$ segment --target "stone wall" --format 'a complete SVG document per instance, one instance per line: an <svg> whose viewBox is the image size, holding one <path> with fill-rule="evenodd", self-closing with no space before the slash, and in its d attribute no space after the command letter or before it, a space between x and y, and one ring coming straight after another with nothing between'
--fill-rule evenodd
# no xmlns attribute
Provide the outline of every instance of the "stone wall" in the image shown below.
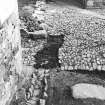
<svg viewBox="0 0 105 105"><path fill-rule="evenodd" d="M19 24L18 15L18 10L17 1L15 0L2 0L4 1L0 3L0 20L1 24L0 29L0 105L9 105L9 103L12 97L16 90L16 85L18 81L18 78L21 73L21 55L21 49L20 44L21 46L20 39L20 34L18 24Z"/></svg>

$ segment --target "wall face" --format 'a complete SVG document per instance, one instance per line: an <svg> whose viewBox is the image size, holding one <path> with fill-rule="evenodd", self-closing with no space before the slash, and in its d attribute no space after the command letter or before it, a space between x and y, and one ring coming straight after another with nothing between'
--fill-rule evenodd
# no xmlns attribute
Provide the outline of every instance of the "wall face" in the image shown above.
<svg viewBox="0 0 105 105"><path fill-rule="evenodd" d="M15 0L2 0L4 1L0 3L0 19L2 26L0 30L0 105L9 105L9 101L11 100L12 96L14 93L16 89L16 82L17 84L19 74L21 74L21 55L20 38L20 34L18 24L19 24L18 17L18 10L17 1Z"/></svg>

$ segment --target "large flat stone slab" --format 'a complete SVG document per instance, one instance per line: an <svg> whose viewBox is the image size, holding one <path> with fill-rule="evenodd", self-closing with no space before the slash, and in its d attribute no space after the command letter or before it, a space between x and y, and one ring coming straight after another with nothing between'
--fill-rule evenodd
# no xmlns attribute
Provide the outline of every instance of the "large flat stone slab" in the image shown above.
<svg viewBox="0 0 105 105"><path fill-rule="evenodd" d="M53 104L54 105L105 105L105 101L103 100L93 98L89 97L91 98L78 98L74 97L74 95L72 91L72 87L76 85L77 84L85 83L90 84L94 84L102 86L104 85L104 81L94 76L90 76L85 74L76 73L65 71L61 71L63 72L55 72L51 74L50 79L48 85L48 90L47 95L48 93L48 98L46 104L47 105ZM90 90L90 94L91 96L91 92ZM97 97L101 98L98 96L97 96ZM81 91L83 90L82 88ZM84 90L85 92L85 89Z"/></svg>
<svg viewBox="0 0 105 105"><path fill-rule="evenodd" d="M73 91L73 96L76 98L84 98L82 99L90 98L94 98L102 100L105 100L105 87L104 87L100 85L91 84L85 83L80 83L78 84L77 84L72 87Z"/></svg>

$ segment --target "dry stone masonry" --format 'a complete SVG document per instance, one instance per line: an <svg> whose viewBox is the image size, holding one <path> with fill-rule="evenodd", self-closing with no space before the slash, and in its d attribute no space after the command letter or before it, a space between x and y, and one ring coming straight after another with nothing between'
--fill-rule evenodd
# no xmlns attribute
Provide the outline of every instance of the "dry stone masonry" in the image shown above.
<svg viewBox="0 0 105 105"><path fill-rule="evenodd" d="M12 98L14 93L15 93L17 87L16 85L18 81L18 78L21 73L21 55L20 39L19 24L18 15L18 11L17 0L1 0L0 5L0 20L1 24L0 29L0 105L9 105L10 102Z"/></svg>

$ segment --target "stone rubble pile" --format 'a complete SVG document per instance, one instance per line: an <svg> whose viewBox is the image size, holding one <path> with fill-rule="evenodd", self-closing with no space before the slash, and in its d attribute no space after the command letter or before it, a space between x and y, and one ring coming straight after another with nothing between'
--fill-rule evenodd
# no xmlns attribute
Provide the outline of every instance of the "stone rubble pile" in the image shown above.
<svg viewBox="0 0 105 105"><path fill-rule="evenodd" d="M81 98L81 99L94 98L101 100L105 100L105 93L104 95L105 91L105 88L103 86L99 85L84 83L80 83L75 85L72 87L73 92L73 96L78 99Z"/></svg>
<svg viewBox="0 0 105 105"><path fill-rule="evenodd" d="M31 65L35 64L34 54L35 56L39 50L43 49L44 45L45 45L46 41L47 34L45 29L47 28L46 24L44 24L44 19L42 18L39 19L39 15L37 14L40 14L40 17L43 17L42 13L41 15L42 11L40 10L35 9L34 12L34 16L31 15L33 14L28 12L31 10L28 10L29 9L31 8L27 7L27 10L28 11L23 12L25 11L21 12L20 17L21 22L20 26L21 26L20 30L22 38L22 45L23 49L22 54L23 52L22 56L23 54L23 64L27 65ZM37 4L36 7L38 8Z"/></svg>
<svg viewBox="0 0 105 105"><path fill-rule="evenodd" d="M32 66L36 64L36 60L34 56L37 55L38 52L43 49L47 41L47 35L46 30L47 26L44 22L43 18L40 18L41 14L38 17L37 13L38 14L43 12L39 10L35 10L34 12L34 16L30 15L30 13L24 13L20 16L21 22L21 26L20 30L22 39L21 38L22 49L23 65L28 66ZM45 105L47 96L47 93L46 93L48 85L47 82L47 78L49 75L49 70L41 69L34 69L34 71L31 75L31 77L28 73L29 76L27 77L26 75L26 78L22 85L23 86L19 88L15 96L15 98L11 105L16 105L14 104L18 103L18 105Z"/></svg>
<svg viewBox="0 0 105 105"><path fill-rule="evenodd" d="M42 105L44 105L39 103L43 101L44 102L47 97L47 93L46 93L48 86L47 87L47 82L46 77L47 79L48 73L50 71L46 71L41 69L39 70L37 72L37 70L32 73L31 76L27 77L23 83L21 85L23 86L18 87L18 89L15 95L14 96L14 97L10 105L40 105L38 104Z"/></svg>
<svg viewBox="0 0 105 105"><path fill-rule="evenodd" d="M61 12L57 11L54 13L47 14L46 19L45 17L46 22L50 27L48 31L50 35L64 35L64 41L61 47L60 49L59 47L59 63L61 63L61 69L64 70L78 70L76 69L83 70L105 70L105 31L105 20L102 19L96 16L85 15L81 13L75 9L71 9L67 8L69 9L65 9Z"/></svg>
<svg viewBox="0 0 105 105"><path fill-rule="evenodd" d="M27 16L24 16L20 18L23 22L22 23L24 22L25 28L26 26L27 31L32 32L36 30L39 30L39 25L37 19L36 19L29 15L30 16L25 15Z"/></svg>

